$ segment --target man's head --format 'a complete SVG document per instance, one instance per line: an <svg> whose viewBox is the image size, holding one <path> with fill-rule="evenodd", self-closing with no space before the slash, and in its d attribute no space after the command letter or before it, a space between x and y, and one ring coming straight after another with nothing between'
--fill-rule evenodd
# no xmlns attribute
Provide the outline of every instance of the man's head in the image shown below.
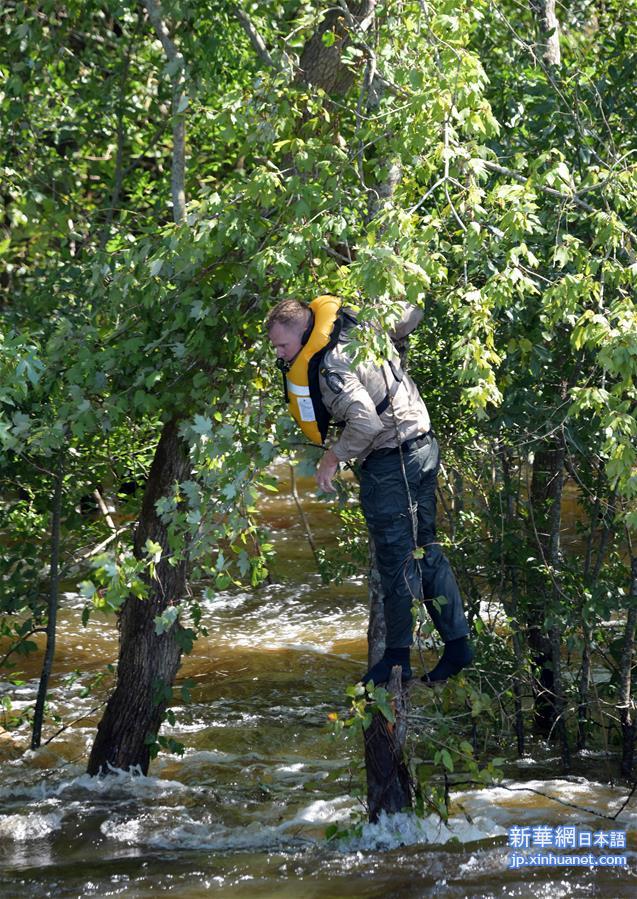
<svg viewBox="0 0 637 899"><path fill-rule="evenodd" d="M296 358L303 345L303 339L311 321L311 312L308 306L294 299L287 299L278 303L270 312L266 320L266 328L269 338L279 358L290 364Z"/></svg>

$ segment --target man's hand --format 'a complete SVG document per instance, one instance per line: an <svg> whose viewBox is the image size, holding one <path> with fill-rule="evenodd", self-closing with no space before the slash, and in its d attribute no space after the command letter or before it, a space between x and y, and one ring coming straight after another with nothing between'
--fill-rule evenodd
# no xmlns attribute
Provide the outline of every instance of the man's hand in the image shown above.
<svg viewBox="0 0 637 899"><path fill-rule="evenodd" d="M318 466L316 474L316 479L319 487L326 492L336 492L336 488L332 485L332 480L338 470L339 464L339 460L330 448L324 454Z"/></svg>

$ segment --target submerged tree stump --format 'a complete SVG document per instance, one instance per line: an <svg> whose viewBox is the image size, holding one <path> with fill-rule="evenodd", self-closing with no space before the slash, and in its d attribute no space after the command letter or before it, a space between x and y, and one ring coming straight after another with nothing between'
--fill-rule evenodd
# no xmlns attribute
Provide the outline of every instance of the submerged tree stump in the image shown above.
<svg viewBox="0 0 637 899"><path fill-rule="evenodd" d="M401 680L401 666L394 666L387 688L392 700L392 704L395 714L395 723L390 722L381 712L376 712L369 727L364 731L365 761L367 776L367 795L369 820L372 824L377 821L381 811L395 813L412 807L411 779L404 757L404 748L407 732L407 718L409 703L409 692L403 686Z"/></svg>

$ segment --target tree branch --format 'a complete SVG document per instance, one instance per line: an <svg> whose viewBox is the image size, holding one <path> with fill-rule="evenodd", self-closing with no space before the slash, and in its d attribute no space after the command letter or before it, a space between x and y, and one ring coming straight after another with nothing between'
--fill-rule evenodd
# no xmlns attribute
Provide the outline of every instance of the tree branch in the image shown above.
<svg viewBox="0 0 637 899"><path fill-rule="evenodd" d="M111 516L108 508L98 488L94 488L93 495L104 518L112 533L118 530Z"/></svg>
<svg viewBox="0 0 637 899"><path fill-rule="evenodd" d="M25 634L21 635L17 642L12 646L9 649L4 656L0 657L0 669L4 666L9 657L15 652L18 651L19 647L25 643L29 638L35 634L42 633L46 633L46 627L34 627Z"/></svg>
<svg viewBox="0 0 637 899"><path fill-rule="evenodd" d="M125 102L133 44L138 35L141 25L142 17L138 6L138 16L135 31L131 36L125 51L120 79L117 114L116 139L117 144L115 166L110 205L106 212L106 217L100 239L100 249L105 249L114 215L119 205L122 189L124 174L124 146L126 133L124 124L125 110Z"/></svg>
<svg viewBox="0 0 637 899"><path fill-rule="evenodd" d="M280 66L276 63L270 54L262 37L248 15L241 9L235 6L233 9L234 14L241 24L249 39L252 46L260 60L267 66L276 70L280 70Z"/></svg>
<svg viewBox="0 0 637 899"><path fill-rule="evenodd" d="M549 67L558 67L561 62L559 24L555 10L555 0L530 0L530 5L536 19L540 33L545 43L538 44L543 50L542 56Z"/></svg>
<svg viewBox="0 0 637 899"><path fill-rule="evenodd" d="M536 184L534 187L545 194L556 197L567 203L572 203L579 206L589 212L593 213L597 211L596 209L578 197L577 194L567 194L550 187ZM528 177L521 173L490 161L483 160L483 163L487 169L499 174L505 175L521 183L525 183L529 180Z"/></svg>
<svg viewBox="0 0 637 899"><path fill-rule="evenodd" d="M173 128L173 149L171 185L173 208L173 218L176 224L185 221L186 204L185 193L185 118L184 114L188 101L185 89L185 60L174 43L163 20L161 10L156 0L140 0L146 11L169 62L173 67L173 73L171 77L173 89L172 104Z"/></svg>

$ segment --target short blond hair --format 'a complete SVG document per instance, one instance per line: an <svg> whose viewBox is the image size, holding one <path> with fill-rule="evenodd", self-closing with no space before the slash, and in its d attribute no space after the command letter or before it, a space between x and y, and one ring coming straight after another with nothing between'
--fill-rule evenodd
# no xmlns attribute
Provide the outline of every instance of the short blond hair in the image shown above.
<svg viewBox="0 0 637 899"><path fill-rule="evenodd" d="M289 298L280 301L269 313L266 319L265 325L268 332L276 325L281 325L287 327L292 327L303 330L306 326L308 317L309 307L305 304L293 298Z"/></svg>

